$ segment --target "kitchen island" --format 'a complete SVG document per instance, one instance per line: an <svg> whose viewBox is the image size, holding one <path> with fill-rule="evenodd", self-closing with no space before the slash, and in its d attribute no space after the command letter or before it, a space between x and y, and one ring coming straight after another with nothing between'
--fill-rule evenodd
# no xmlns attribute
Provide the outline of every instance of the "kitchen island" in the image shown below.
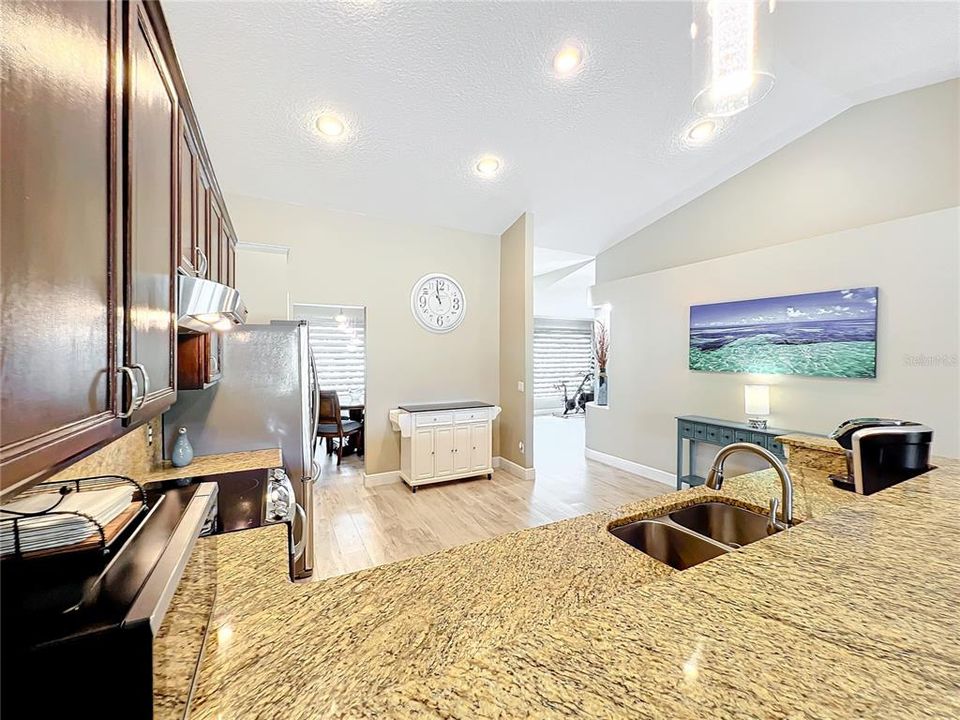
<svg viewBox="0 0 960 720"><path fill-rule="evenodd" d="M282 558L286 532L277 526L220 537L217 606L190 718L445 717L470 718L555 717L724 717L739 718L954 717L960 714L960 612L960 463L938 460L940 468L867 499L833 487L822 470L795 468L795 514L802 525L680 573L610 536L609 524L656 515L718 496L761 512L780 487L772 470L729 479L722 492L695 488L316 583L290 584Z"/></svg>

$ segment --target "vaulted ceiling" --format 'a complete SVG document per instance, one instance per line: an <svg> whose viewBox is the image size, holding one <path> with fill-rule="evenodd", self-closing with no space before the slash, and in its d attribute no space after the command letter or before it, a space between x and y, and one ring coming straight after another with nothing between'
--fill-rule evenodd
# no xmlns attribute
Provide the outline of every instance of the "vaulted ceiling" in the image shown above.
<svg viewBox="0 0 960 720"><path fill-rule="evenodd" d="M779 2L763 41L773 47L776 85L765 101L736 117L709 145L685 149L677 138L691 119L694 92L689 31L692 10L689 2L340 2L166 2L164 8L218 176L224 191L486 233L501 233L523 210L536 214L536 245L591 255L634 232L853 105L874 98L960 75L956 2ZM585 49L585 62L578 76L560 81L552 71L551 60L558 47L572 38ZM323 140L315 129L316 117L329 110L345 119L348 129L340 143ZM483 153L499 155L504 167L495 181L478 178L472 169Z"/></svg>

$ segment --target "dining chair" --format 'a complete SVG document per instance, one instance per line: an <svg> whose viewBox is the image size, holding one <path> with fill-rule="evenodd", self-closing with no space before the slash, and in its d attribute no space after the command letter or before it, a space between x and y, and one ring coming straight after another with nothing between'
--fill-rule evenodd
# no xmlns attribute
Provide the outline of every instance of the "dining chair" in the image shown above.
<svg viewBox="0 0 960 720"><path fill-rule="evenodd" d="M326 443L327 454L331 454L333 450L333 441L338 439L337 448L337 466L341 464L344 446L347 438L355 434L362 433L363 427L362 422L342 417L339 396L335 391L320 391L320 404L317 434L318 438L323 438ZM361 434L358 439L363 439Z"/></svg>

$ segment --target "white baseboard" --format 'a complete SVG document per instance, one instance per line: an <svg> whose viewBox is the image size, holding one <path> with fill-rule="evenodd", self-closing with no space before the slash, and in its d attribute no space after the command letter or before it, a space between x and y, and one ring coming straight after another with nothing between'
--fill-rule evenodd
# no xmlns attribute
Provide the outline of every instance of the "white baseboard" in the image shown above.
<svg viewBox="0 0 960 720"><path fill-rule="evenodd" d="M362 473L362 480L365 487L390 484L394 483L401 482L400 470L372 474Z"/></svg>
<svg viewBox="0 0 960 720"><path fill-rule="evenodd" d="M535 480L535 468L525 468L503 457L498 456L493 458L493 467L502 469L512 475L521 479L530 480Z"/></svg>
<svg viewBox="0 0 960 720"><path fill-rule="evenodd" d="M649 479L671 486L676 489L676 475L671 473L638 463L616 456L585 448L585 456L588 460L592 460Z"/></svg>
<svg viewBox="0 0 960 720"><path fill-rule="evenodd" d="M506 472L514 476L522 479L531 480L535 479L535 468L525 468L502 457L497 456L492 458L492 467L495 469L502 469ZM402 482L400 470L372 474L362 473L362 477L363 485L367 487Z"/></svg>

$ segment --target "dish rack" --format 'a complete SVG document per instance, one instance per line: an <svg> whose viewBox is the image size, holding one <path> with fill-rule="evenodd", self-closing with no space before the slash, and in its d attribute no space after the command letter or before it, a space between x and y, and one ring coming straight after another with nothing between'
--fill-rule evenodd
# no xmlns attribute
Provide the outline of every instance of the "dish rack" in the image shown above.
<svg viewBox="0 0 960 720"><path fill-rule="evenodd" d="M131 478L119 475L104 475L84 478L41 482L18 495L16 499L45 495L50 495L50 505L41 511L26 513L0 509L0 526L5 532L12 529L13 543L13 552L7 552L7 547L3 547L3 560L20 560L55 556L71 553L90 553L102 555L110 554L114 542L123 535L130 523L147 509L147 498L143 487ZM129 485L131 493L131 501L128 507L104 525L82 511L58 509L69 494L114 488ZM80 541L51 548L24 551L22 547L26 539L47 530L47 524L38 521L55 515L68 515L80 518L89 530Z"/></svg>

